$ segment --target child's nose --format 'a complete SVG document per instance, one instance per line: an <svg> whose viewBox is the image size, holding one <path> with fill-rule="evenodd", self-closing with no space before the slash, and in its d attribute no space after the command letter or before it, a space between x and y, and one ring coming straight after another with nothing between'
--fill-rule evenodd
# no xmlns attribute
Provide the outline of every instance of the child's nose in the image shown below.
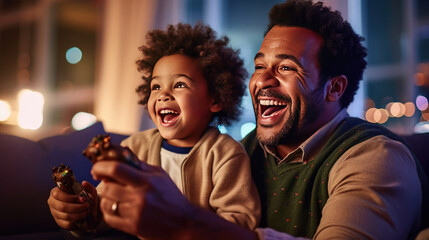
<svg viewBox="0 0 429 240"><path fill-rule="evenodd" d="M174 100L174 97L169 94L169 93L165 91L161 93L158 97L157 101L167 101Z"/></svg>

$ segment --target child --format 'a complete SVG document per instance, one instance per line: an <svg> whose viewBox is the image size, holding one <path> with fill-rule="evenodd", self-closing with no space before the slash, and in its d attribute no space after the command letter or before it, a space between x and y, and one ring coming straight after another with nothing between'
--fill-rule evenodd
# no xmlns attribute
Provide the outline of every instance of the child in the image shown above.
<svg viewBox="0 0 429 240"><path fill-rule="evenodd" d="M228 38L216 39L215 32L208 27L198 24L193 27L187 24L169 25L167 31L155 30L148 33L146 44L140 48L143 58L137 61L138 69L145 74L142 78L144 83L138 87L137 91L141 97L140 103L146 107L157 128L137 133L124 140L121 145L129 147L141 160L164 169L184 195L193 203L216 213L225 219L252 230L259 224L260 206L258 194L251 177L249 160L243 146L229 136L221 133L214 127L210 127L211 123L228 125L239 117L241 99L244 94L246 72L237 52L227 46ZM83 215L82 212L71 217L70 212L66 215L56 209L61 205L59 199L68 199L64 197L53 197L60 194L54 188L48 201L52 214L59 225L64 228L72 229L74 220ZM96 190L102 191L101 183ZM90 184L84 181L84 185ZM92 196L97 194L92 192Z"/></svg>
<svg viewBox="0 0 429 240"><path fill-rule="evenodd" d="M135 134L123 141L122 145L127 146L142 160L152 165L161 166L170 176L177 186L190 201L214 212L230 221L251 229L257 227L260 212L259 199L251 178L249 160L243 147L228 135L220 134L217 128L208 126L213 122L227 125L238 118L240 112L239 106L245 90L245 78L247 74L237 52L227 47L228 38L217 39L214 32L209 27L198 24L193 27L186 24L178 24L174 26L170 25L167 31L154 30L148 33L146 45L140 48L144 58L137 61L140 71L149 74L143 77L143 83L137 90L141 97L140 103L145 106L157 128Z"/></svg>

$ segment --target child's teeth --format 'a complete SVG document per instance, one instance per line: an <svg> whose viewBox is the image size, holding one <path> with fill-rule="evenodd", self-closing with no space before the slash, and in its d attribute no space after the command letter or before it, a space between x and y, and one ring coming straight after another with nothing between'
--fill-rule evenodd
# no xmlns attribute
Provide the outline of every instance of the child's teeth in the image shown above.
<svg viewBox="0 0 429 240"><path fill-rule="evenodd" d="M174 114L178 114L178 113L172 110L166 110L164 109L159 112L162 114L170 114L170 113Z"/></svg>

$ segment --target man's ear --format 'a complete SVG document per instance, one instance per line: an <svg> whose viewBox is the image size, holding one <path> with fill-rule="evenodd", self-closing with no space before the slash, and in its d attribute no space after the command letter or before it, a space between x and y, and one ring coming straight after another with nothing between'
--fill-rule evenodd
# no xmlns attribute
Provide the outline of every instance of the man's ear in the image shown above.
<svg viewBox="0 0 429 240"><path fill-rule="evenodd" d="M339 76L332 77L332 78L328 80L327 85L326 87L327 91L326 99L331 102L338 101L344 93L347 87L347 83L348 83L347 77L343 75L339 75Z"/></svg>
<svg viewBox="0 0 429 240"><path fill-rule="evenodd" d="M210 111L214 113L221 111L223 108L223 106L222 105L217 103L216 100L215 101L213 98L212 103L210 107Z"/></svg>

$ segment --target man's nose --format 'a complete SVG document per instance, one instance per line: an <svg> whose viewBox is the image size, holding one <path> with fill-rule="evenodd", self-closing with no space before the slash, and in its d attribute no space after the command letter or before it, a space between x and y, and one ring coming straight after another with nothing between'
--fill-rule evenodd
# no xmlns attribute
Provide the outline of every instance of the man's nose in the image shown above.
<svg viewBox="0 0 429 240"><path fill-rule="evenodd" d="M279 86L279 82L269 68L262 73L261 74L256 81L256 85L259 89L263 89L276 87Z"/></svg>

